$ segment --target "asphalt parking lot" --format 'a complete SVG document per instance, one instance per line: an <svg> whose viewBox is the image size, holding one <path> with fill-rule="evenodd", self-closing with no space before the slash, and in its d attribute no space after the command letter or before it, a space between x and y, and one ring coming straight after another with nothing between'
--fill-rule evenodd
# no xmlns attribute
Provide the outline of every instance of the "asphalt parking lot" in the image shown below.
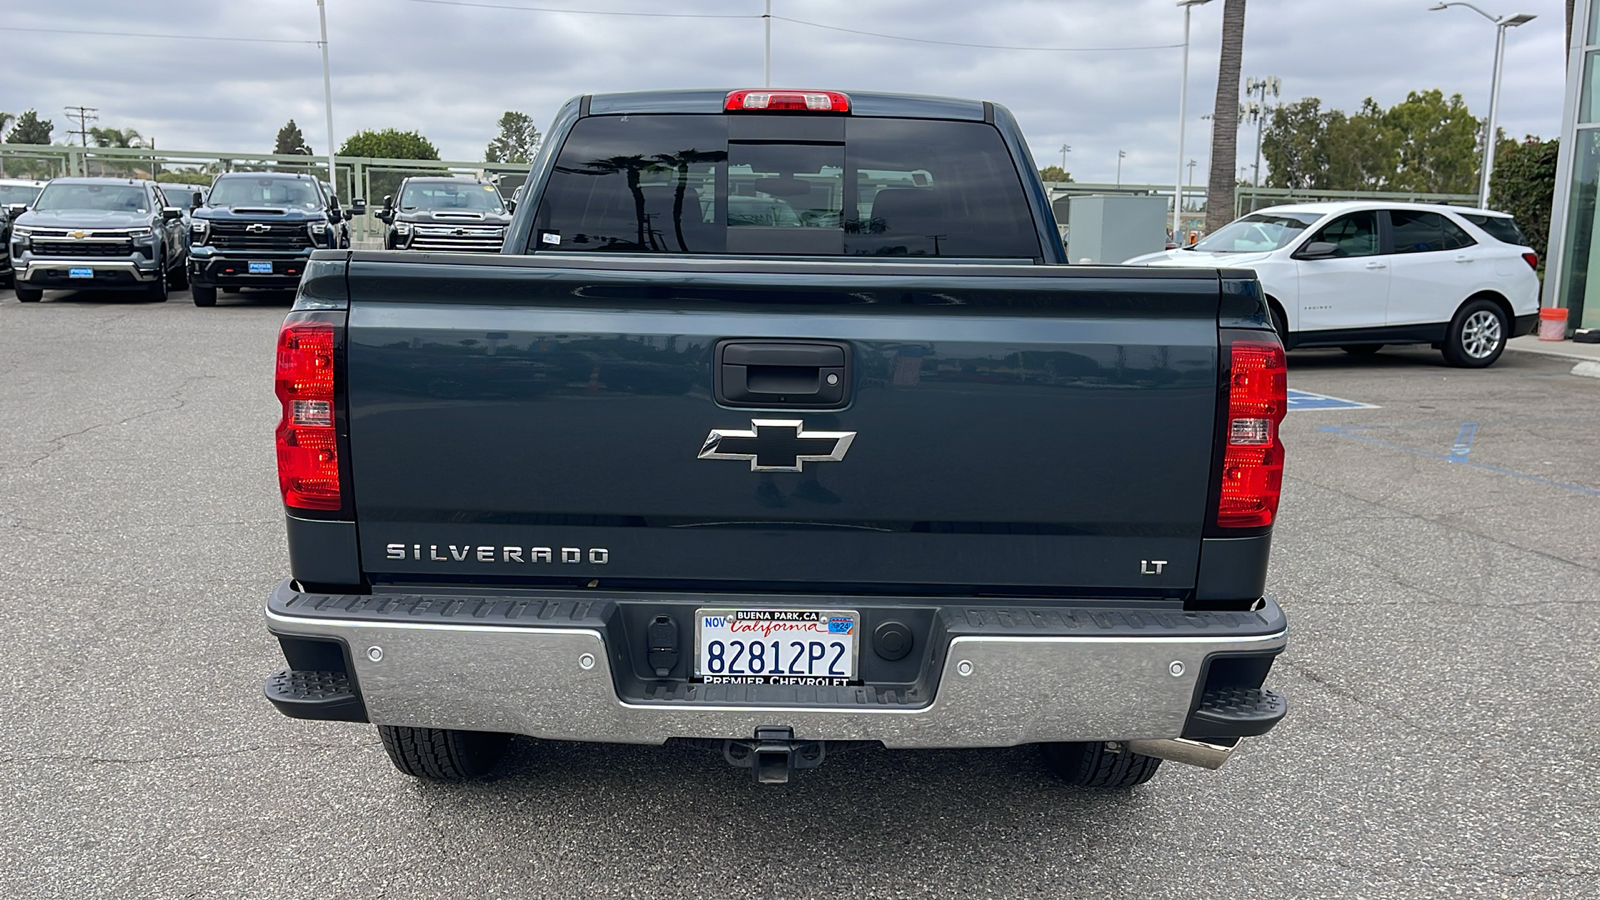
<svg viewBox="0 0 1600 900"><path fill-rule="evenodd" d="M845 752L786 788L761 788L704 750L519 743L495 780L463 786L422 785L393 771L370 727L282 719L260 696L261 678L282 664L259 608L287 565L273 460L272 350L287 295L249 294L198 310L181 291L163 305L122 296L54 294L26 306L0 290L0 711L0 897L855 896L1593 898L1600 877L1600 379L1570 376L1572 362L1513 352L1487 372L1449 369L1428 349L1391 349L1365 360L1326 350L1291 353L1291 388L1359 401L1371 407L1292 411L1283 431L1291 455L1269 586L1291 615L1291 644L1269 683L1290 697L1291 717L1216 773L1168 764L1151 784L1120 795L1083 792L1053 782L1034 752Z"/></svg>

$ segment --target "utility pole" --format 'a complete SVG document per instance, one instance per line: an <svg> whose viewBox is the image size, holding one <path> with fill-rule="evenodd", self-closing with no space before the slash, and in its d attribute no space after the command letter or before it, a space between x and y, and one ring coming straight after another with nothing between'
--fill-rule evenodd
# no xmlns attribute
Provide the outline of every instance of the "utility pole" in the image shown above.
<svg viewBox="0 0 1600 900"><path fill-rule="evenodd" d="M1179 174L1181 178L1185 148L1186 109L1191 17L1193 6L1202 5L1211 0L1178 0L1178 5L1184 10L1184 34L1181 69L1178 141ZM1181 181L1175 188L1172 225L1173 240L1177 241L1181 225L1180 218L1183 194L1183 187Z"/></svg>
<svg viewBox="0 0 1600 900"><path fill-rule="evenodd" d="M762 17L764 25L764 66L763 87L771 87L770 70L771 46L771 0L765 0L764 12Z"/></svg>
<svg viewBox="0 0 1600 900"><path fill-rule="evenodd" d="M68 130L67 134L76 134L80 136L82 147L87 148L87 139L89 135L88 123L98 121L97 108L75 107L65 107L67 116L78 119L79 127L75 130Z"/></svg>
<svg viewBox="0 0 1600 900"><path fill-rule="evenodd" d="M317 0L321 37L320 43L323 68L325 95L325 107L327 131L327 154L329 169L329 183L337 195L338 189L336 174L335 146L331 93L331 80L329 64L329 53L324 0Z"/></svg>
<svg viewBox="0 0 1600 900"><path fill-rule="evenodd" d="M1250 99L1245 105L1246 112L1257 126L1257 135L1253 185L1256 189L1260 187L1260 166L1261 144L1265 120L1269 112L1267 101L1268 94L1275 99L1281 95L1281 79L1275 76L1269 76L1262 78L1252 78L1247 80L1246 97L1260 97L1259 101Z"/></svg>
<svg viewBox="0 0 1600 900"><path fill-rule="evenodd" d="M98 121L97 108L79 107L65 107L66 113L69 118L77 118L79 125L78 130L67 130L68 135L76 134L81 137L81 146L86 150L89 131L88 126L90 122ZM82 175L86 177L88 173L87 157L85 156L82 162Z"/></svg>

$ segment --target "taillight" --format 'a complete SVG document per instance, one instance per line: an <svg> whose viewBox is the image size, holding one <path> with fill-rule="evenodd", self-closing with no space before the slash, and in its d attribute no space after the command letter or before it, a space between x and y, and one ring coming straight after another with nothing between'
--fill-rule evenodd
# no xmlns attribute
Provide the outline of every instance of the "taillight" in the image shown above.
<svg viewBox="0 0 1600 900"><path fill-rule="evenodd" d="M1237 340L1231 344L1228 392L1228 413L1216 525L1227 528L1267 527L1273 523L1281 494L1284 450L1277 430L1287 410L1287 370L1284 350L1276 342Z"/></svg>
<svg viewBox="0 0 1600 900"><path fill-rule="evenodd" d="M1538 254L1534 252L1522 253L1522 257L1532 269L1537 270L1539 259Z"/></svg>
<svg viewBox="0 0 1600 900"><path fill-rule="evenodd" d="M728 92L725 101L725 112L744 111L767 111L826 112L846 113L850 111L850 100L846 94L833 91L763 90L739 90Z"/></svg>
<svg viewBox="0 0 1600 900"><path fill-rule="evenodd" d="M275 387L282 406L282 416L276 432L278 468L281 492L286 506L308 509L337 510L342 506L334 414L334 361L335 333L332 325L324 322L287 322L283 324L278 341Z"/></svg>

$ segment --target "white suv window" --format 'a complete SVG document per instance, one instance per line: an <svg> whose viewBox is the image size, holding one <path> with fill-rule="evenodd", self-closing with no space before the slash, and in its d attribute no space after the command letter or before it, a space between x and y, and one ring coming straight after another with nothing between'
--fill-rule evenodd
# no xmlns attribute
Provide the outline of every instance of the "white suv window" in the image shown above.
<svg viewBox="0 0 1600 900"><path fill-rule="evenodd" d="M1344 258L1377 255L1379 251L1377 213L1369 210L1351 213L1336 219L1318 231L1307 243L1322 242L1334 244L1338 249L1332 258Z"/></svg>

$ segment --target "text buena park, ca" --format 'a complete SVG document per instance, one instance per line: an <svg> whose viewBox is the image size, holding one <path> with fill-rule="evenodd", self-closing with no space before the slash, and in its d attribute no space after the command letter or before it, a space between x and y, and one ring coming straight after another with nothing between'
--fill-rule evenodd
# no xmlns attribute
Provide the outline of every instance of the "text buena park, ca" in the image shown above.
<svg viewBox="0 0 1600 900"><path fill-rule="evenodd" d="M585 562L595 565L604 565L609 563L609 550L604 548L495 546L491 545L443 545L445 553L441 554L439 545L392 543L386 545L386 558L390 560L412 559L420 561L536 564L547 563L579 564Z"/></svg>

